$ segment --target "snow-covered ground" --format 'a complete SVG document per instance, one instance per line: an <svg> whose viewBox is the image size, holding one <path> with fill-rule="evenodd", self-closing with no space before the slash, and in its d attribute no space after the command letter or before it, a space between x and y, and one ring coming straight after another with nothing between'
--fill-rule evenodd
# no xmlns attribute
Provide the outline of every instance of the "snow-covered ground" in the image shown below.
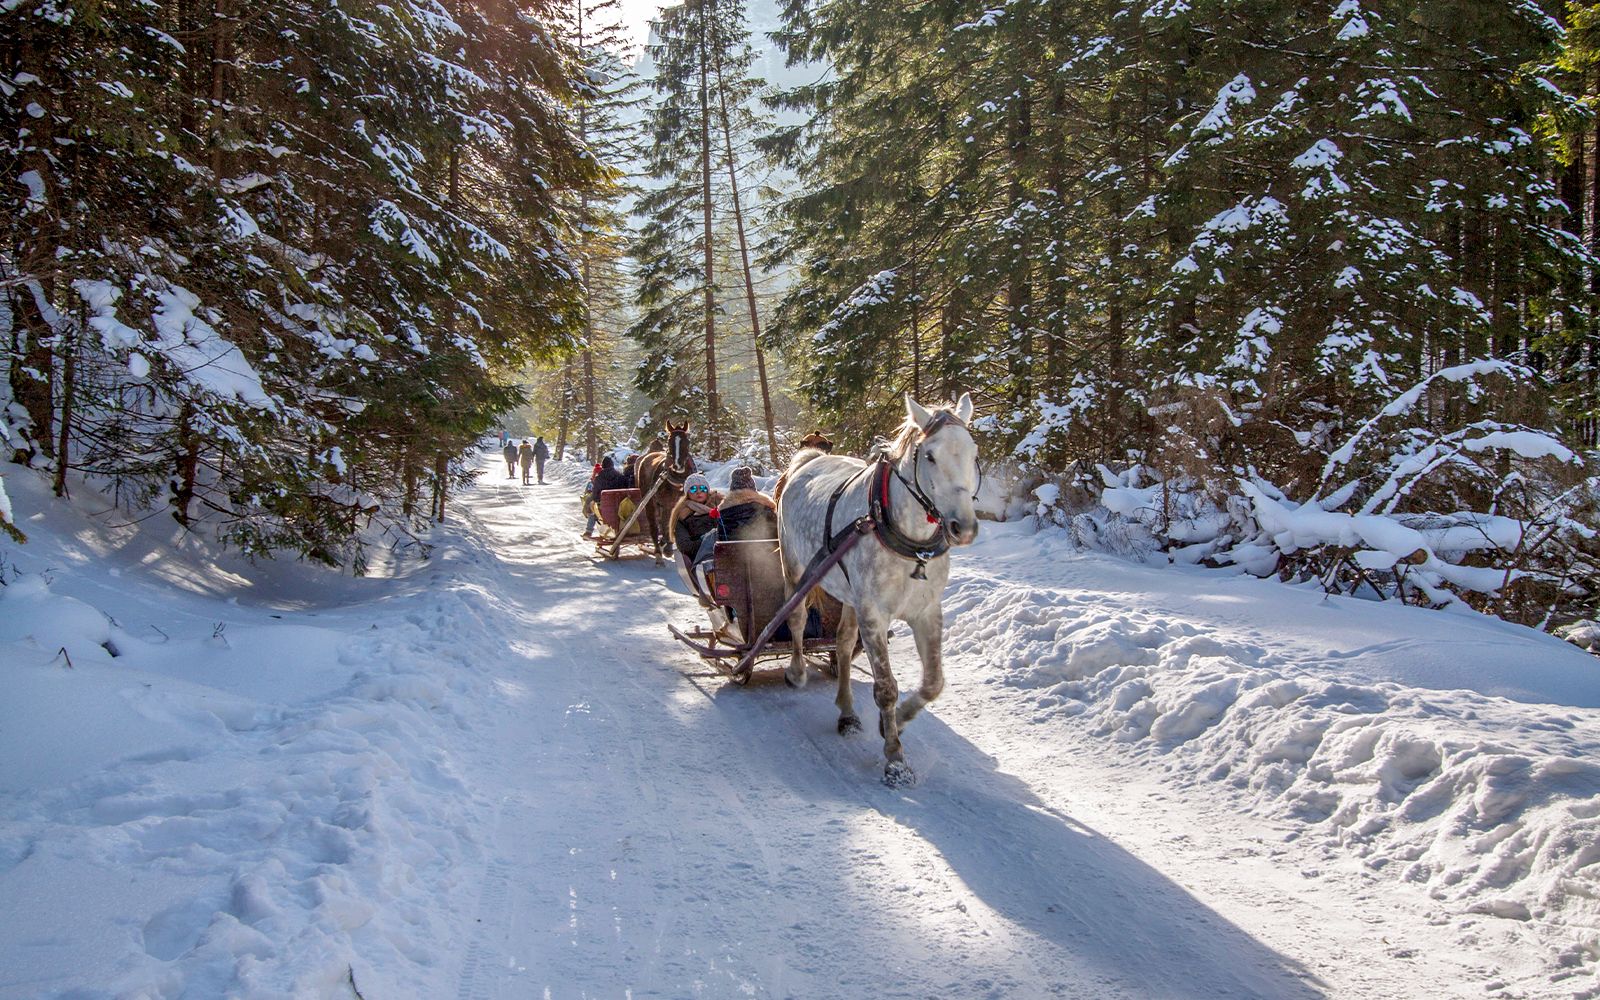
<svg viewBox="0 0 1600 1000"><path fill-rule="evenodd" d="M0 628L0 997L891 997L1600 997L1600 662L1561 642L1487 619L1342 599L1211 570L1151 567L1071 550L1063 532L989 523L976 547L959 552L947 603L950 688L906 733L916 787L884 788L877 739L837 737L829 686L732 688L668 639L664 624L698 617L675 576L642 560L603 564L578 536L577 470L558 466L552 486L521 487L490 470L436 536L432 559L357 581L298 564L251 567L182 536L165 516L122 531L98 528L17 473L5 479L29 545L3 544ZM914 675L908 640L894 642L904 679Z"/></svg>

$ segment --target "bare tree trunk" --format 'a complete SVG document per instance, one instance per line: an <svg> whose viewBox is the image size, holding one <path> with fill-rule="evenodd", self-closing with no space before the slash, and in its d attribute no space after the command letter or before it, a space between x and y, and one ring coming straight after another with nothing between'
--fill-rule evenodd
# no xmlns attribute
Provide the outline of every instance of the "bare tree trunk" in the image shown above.
<svg viewBox="0 0 1600 1000"><path fill-rule="evenodd" d="M210 164L214 182L220 183L224 166L223 143L223 127L226 117L224 110L226 68L230 60L231 32L229 25L228 0L214 0L212 25L212 49L210 91L210 126L209 130Z"/></svg>
<svg viewBox="0 0 1600 1000"><path fill-rule="evenodd" d="M711 188L711 128L709 98L709 27L707 5L701 4L700 43L701 52L699 99L701 114L702 148L702 191L704 226L703 240L704 262L704 307L708 444L712 455L720 454L720 422L715 345L714 269Z"/></svg>
<svg viewBox="0 0 1600 1000"><path fill-rule="evenodd" d="M731 138L731 122L723 79L719 47L716 67L718 92L735 221L762 401L765 427L769 446L769 464L776 466L778 458L774 419L765 357L761 342L761 328L744 227L735 160Z"/></svg>
<svg viewBox="0 0 1600 1000"><path fill-rule="evenodd" d="M593 352L594 344L592 265L593 246L590 241L583 248L583 270L585 342L582 354L583 363L584 417L586 463L594 463L598 459ZM576 0L576 19L579 51L583 53L585 46L583 0ZM580 141L587 147L589 136L588 131L587 98L579 104ZM588 194L582 196L583 217L587 219L589 207Z"/></svg>
<svg viewBox="0 0 1600 1000"><path fill-rule="evenodd" d="M192 426L193 414L192 403L185 402L180 411L177 434L179 451L177 456L176 481L173 493L174 518L187 529L191 524L189 509L196 492L198 461L200 441Z"/></svg>
<svg viewBox="0 0 1600 1000"><path fill-rule="evenodd" d="M593 463L598 460L598 431L595 416L595 380L592 350L586 349L583 353L586 424L586 462Z"/></svg>
<svg viewBox="0 0 1600 1000"><path fill-rule="evenodd" d="M556 461L562 461L567 441L573 397L572 385L573 373L573 362L569 359L564 365L562 374L558 428L554 457Z"/></svg>
<svg viewBox="0 0 1600 1000"><path fill-rule="evenodd" d="M1022 207L1028 198L1023 179L1028 167L1029 148L1032 137L1032 98L1026 70L1031 64L1031 44L1019 45L1015 54L1019 63L1014 79L1013 113L1008 138L1011 173L1008 185L1008 200L1011 218L1018 224L1015 240L1017 248L1007 286L1007 314L1010 387L1011 402L1019 406L1026 406L1032 398L1034 344L1032 335L1033 291L1031 267L1032 250L1029 223L1022 218Z"/></svg>
<svg viewBox="0 0 1600 1000"><path fill-rule="evenodd" d="M76 344L65 340L62 334L62 339L58 339L58 352L63 358L61 406L59 421L59 435L56 448L56 470L54 484L54 492L57 497L64 497L68 495L66 480L70 461L69 444L75 400Z"/></svg>
<svg viewBox="0 0 1600 1000"><path fill-rule="evenodd" d="M436 458L435 469L435 492L436 502L434 512L434 519L439 523L444 523L446 516L450 455L441 452Z"/></svg>
<svg viewBox="0 0 1600 1000"><path fill-rule="evenodd" d="M18 450L11 460L26 465L34 456L33 446L49 457L53 451L53 437L55 398L51 377L54 364L54 357L49 334L51 329L33 297L39 293L25 284L15 290L12 298L13 323L9 379L12 398L24 408L32 424L27 437L32 446Z"/></svg>
<svg viewBox="0 0 1600 1000"><path fill-rule="evenodd" d="M408 444L403 459L403 486L402 513L409 518L415 513L418 497L418 482L419 476L412 447Z"/></svg>
<svg viewBox="0 0 1600 1000"><path fill-rule="evenodd" d="M1123 351L1126 334L1123 302L1121 296L1120 264L1113 264L1110 300L1107 305L1106 354L1107 375L1106 408L1100 446L1102 458L1110 452L1127 431L1121 422L1122 397L1124 388ZM1119 261L1124 240L1121 228L1124 209L1119 175L1110 180L1107 241L1108 255L1113 262ZM1116 95L1110 95L1111 111L1111 162L1124 163L1120 101Z"/></svg>
<svg viewBox="0 0 1600 1000"><path fill-rule="evenodd" d="M912 396L921 402L922 396L921 380L922 358L920 331L920 309L921 299L915 257L910 264L909 282L910 296L911 329L910 334L913 366L912 371Z"/></svg>

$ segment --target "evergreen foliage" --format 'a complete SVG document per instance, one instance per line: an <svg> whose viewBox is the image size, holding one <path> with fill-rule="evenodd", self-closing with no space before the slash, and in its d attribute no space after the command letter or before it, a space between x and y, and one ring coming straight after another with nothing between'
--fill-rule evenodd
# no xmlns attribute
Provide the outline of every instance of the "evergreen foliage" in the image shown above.
<svg viewBox="0 0 1600 1000"><path fill-rule="evenodd" d="M719 265L719 246L733 234L724 224L721 206L731 202L727 162L740 160L753 132L764 127L754 116L750 100L761 84L749 75L752 58L741 0L689 0L664 10L653 24L656 42L650 46L656 97L648 111L646 171L650 180L635 210L643 221L633 250L638 266L637 300L640 313L630 333L645 353L635 380L638 389L657 402L656 422L670 414L683 415L705 430L712 453L738 432L736 416L719 393L717 354L724 288L734 288L739 277Z"/></svg>
<svg viewBox="0 0 1600 1000"><path fill-rule="evenodd" d="M87 4L25 0L0 11L0 100L11 154L0 169L8 443L16 459L55 468L59 493L71 468L110 482L132 512L163 501L182 524L204 517L252 554L287 548L332 562L361 561L357 534L371 519L401 534L429 491L433 516L443 516L446 492L463 474L456 459L517 397L511 373L576 342L578 274L568 251L575 198L605 181L573 133L570 52L551 35L548 3L284 2L245 9L235 0Z"/></svg>
<svg viewBox="0 0 1600 1000"><path fill-rule="evenodd" d="M858 444L893 411L901 391L950 396L970 387L982 396L991 446L1040 472L1133 463L1221 499L1245 482L1266 482L1295 502L1368 505L1399 472L1409 486L1396 511L1506 509L1510 482L1540 483L1526 510L1566 491L1574 466L1554 459L1557 437L1593 437L1593 224L1584 238L1583 181L1564 183L1562 161L1584 163L1565 135L1592 122L1557 63L1582 78L1587 4L1568 35L1561 6L1499 0L1435 7L1353 0L1312 4L1047 0L1010 4L865 5L794 0L779 38L793 60L826 61L830 76L784 97L812 119L768 142L800 175L802 192L788 202L781 255L799 274L779 310L779 333L793 359L809 362L808 394ZM1336 449L1424 385L1382 450L1334 464ZM1491 461L1462 447L1467 440L1489 449ZM1466 368L1475 378L1433 378Z"/></svg>

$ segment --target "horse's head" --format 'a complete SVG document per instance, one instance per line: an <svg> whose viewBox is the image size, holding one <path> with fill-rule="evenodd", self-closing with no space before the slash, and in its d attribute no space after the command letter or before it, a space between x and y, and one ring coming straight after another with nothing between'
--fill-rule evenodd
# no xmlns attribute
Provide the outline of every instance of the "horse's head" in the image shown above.
<svg viewBox="0 0 1600 1000"><path fill-rule="evenodd" d="M923 407L908 394L905 398L908 420L901 451L913 464L907 474L939 512L952 545L967 545L975 540L978 530L974 501L978 486L977 446L968 428L974 409L969 394L964 394L953 407L930 409Z"/></svg>
<svg viewBox="0 0 1600 1000"><path fill-rule="evenodd" d="M685 473L693 471L693 461L690 451L689 422L685 422L682 426L672 424L670 419L667 423L668 438L667 447L669 469L675 473Z"/></svg>

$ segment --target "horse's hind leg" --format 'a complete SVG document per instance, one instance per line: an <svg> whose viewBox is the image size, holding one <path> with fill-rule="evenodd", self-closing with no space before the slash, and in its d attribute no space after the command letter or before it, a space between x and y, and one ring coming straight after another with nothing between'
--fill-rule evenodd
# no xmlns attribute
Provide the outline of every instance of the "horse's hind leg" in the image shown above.
<svg viewBox="0 0 1600 1000"><path fill-rule="evenodd" d="M805 686L808 680L804 655L804 638L808 600L801 600L790 614L787 622L791 638L791 657L789 665L785 669L784 680L790 687L801 688ZM788 596L793 593L793 586L786 578L785 585L785 592Z"/></svg>
<svg viewBox="0 0 1600 1000"><path fill-rule="evenodd" d="M853 606L843 605L836 633L835 664L837 671L837 691L835 703L839 710L838 731L842 736L860 732L861 725L853 707L853 693L851 683L851 663L858 634L857 618Z"/></svg>
<svg viewBox="0 0 1600 1000"><path fill-rule="evenodd" d="M902 728L927 705L939 697L944 687L944 679L942 669L942 609L936 604L921 617L910 622L922 666L922 680L917 691L908 696L897 708L898 723Z"/></svg>

